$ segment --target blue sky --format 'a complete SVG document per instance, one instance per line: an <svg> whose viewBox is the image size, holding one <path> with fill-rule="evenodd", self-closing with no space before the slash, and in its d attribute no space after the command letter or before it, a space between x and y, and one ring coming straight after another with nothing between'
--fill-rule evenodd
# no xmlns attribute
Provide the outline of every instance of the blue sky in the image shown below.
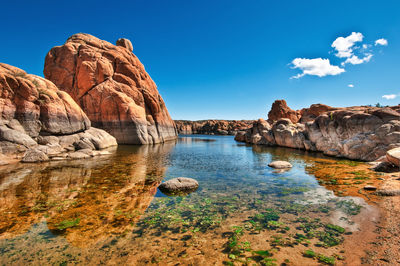
<svg viewBox="0 0 400 266"><path fill-rule="evenodd" d="M345 106L381 103L391 105L400 104L400 1L320 1L266 1L242 1L226 0L213 1L137 0L133 1L66 1L60 4L53 1L8 1L2 4L2 23L0 49L0 61L19 67L30 73L42 75L45 55L51 47L63 44L70 35L80 32L88 33L113 43L120 37L128 38L133 42L134 53L138 56L157 85L173 119L253 119L265 117L274 99L285 99L293 109L300 109L314 103L323 103L333 106ZM387 39L387 45L375 45L375 41L382 38ZM331 46L337 38L349 36L337 45ZM358 64L347 63L342 65L347 59ZM302 75L303 69L312 75Z"/></svg>

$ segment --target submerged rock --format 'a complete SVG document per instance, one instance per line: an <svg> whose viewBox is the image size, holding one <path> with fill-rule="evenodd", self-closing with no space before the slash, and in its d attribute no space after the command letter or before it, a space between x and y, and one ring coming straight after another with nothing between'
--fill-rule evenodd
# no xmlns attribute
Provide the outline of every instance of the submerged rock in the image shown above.
<svg viewBox="0 0 400 266"><path fill-rule="evenodd" d="M185 195L190 193L196 191L199 186L198 182L195 179L183 177L179 177L167 181L163 183L158 187L164 194L169 195Z"/></svg>
<svg viewBox="0 0 400 266"><path fill-rule="evenodd" d="M270 167L277 169L283 169L292 168L292 164L288 163L290 162L282 161L274 161L267 165Z"/></svg>

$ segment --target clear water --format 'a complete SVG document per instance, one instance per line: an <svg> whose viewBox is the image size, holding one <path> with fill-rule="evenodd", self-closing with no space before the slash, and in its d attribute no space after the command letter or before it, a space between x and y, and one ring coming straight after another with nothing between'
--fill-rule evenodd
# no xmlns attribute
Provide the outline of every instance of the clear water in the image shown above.
<svg viewBox="0 0 400 266"><path fill-rule="evenodd" d="M337 197L330 191L321 186L312 174L307 173L306 166L311 165L323 156L290 149L253 146L248 146L235 142L231 136L182 136L177 142L153 146L122 146L111 156L94 158L84 161L64 161L39 164L21 164L0 168L0 263L4 265L29 263L38 265L99 264L122 264L141 265L149 264L170 265L251 264L274 265L311 265L321 263L339 263L348 256L346 247L356 241L377 217L376 209L359 198L349 197ZM197 191L185 197L168 197L156 189L162 181L181 176L194 178L201 184ZM289 171L279 172L267 166L272 160L287 160L294 166Z"/></svg>

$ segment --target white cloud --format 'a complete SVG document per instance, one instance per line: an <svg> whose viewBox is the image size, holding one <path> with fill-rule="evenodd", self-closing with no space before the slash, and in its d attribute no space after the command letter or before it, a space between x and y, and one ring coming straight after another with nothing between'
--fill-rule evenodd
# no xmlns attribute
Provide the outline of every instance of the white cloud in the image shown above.
<svg viewBox="0 0 400 266"><path fill-rule="evenodd" d="M364 36L361 33L357 32L352 32L350 36L344 37L339 37L332 43L331 47L333 47L337 52L336 56L340 58L347 58L352 56L353 54L353 50L352 48L356 42L360 42L362 41Z"/></svg>
<svg viewBox="0 0 400 266"><path fill-rule="evenodd" d="M394 99L399 95L394 94L390 94L388 95L384 95L381 97L387 100L391 100Z"/></svg>
<svg viewBox="0 0 400 266"><path fill-rule="evenodd" d="M382 38L375 41L375 46L379 45L386 46L388 45L388 41L386 39Z"/></svg>
<svg viewBox="0 0 400 266"><path fill-rule="evenodd" d="M348 84L348 87L353 88L355 86L352 84Z"/></svg>
<svg viewBox="0 0 400 266"><path fill-rule="evenodd" d="M393 99L394 99L398 96L395 94L391 94L387 95L384 95L381 97L388 100Z"/></svg>
<svg viewBox="0 0 400 266"><path fill-rule="evenodd" d="M316 59L296 58L292 61L293 68L295 69L297 68L303 71L303 72L295 76L291 77L292 78L298 78L302 77L306 75L313 75L317 76L322 77L329 75L337 75L342 73L346 71L344 69L337 66L331 65L329 59L315 58Z"/></svg>
<svg viewBox="0 0 400 266"><path fill-rule="evenodd" d="M358 56L354 55L346 59L346 61L341 64L343 66L348 63L352 64L353 65L361 64L367 62L369 62L373 55L367 52L363 58L359 58Z"/></svg>

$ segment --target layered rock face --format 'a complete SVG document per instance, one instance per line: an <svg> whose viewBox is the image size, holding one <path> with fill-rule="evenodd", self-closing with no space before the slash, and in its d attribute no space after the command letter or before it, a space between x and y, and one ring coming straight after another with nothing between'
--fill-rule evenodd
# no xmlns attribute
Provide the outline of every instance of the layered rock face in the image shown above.
<svg viewBox="0 0 400 266"><path fill-rule="evenodd" d="M238 131L242 131L247 129L252 126L253 121L249 120L205 120L195 121L179 120L175 120L176 127L179 134L195 134L218 135L235 135Z"/></svg>
<svg viewBox="0 0 400 266"><path fill-rule="evenodd" d="M252 128L244 132L239 132L234 139L255 144L274 145L323 152L328 155L353 159L368 161L376 160L385 155L387 151L395 148L400 147L400 114L397 107L384 108L370 107L362 107L336 108L328 107L316 108L322 112L313 120L310 111L302 109L303 116L299 118L299 121L307 121L302 123L293 123L289 118L281 118L271 124L262 119L255 122Z"/></svg>
<svg viewBox="0 0 400 266"><path fill-rule="evenodd" d="M68 39L64 45L52 48L46 56L44 72L45 77L50 80L61 89L70 94L88 116L93 126L104 129L116 138L119 144L146 144L159 143L177 138L177 134L174 123L169 114L163 100L158 92L156 85L147 73L139 60L132 52L132 43L126 39L119 39L115 45L87 34L75 34Z"/></svg>
<svg viewBox="0 0 400 266"><path fill-rule="evenodd" d="M21 160L28 162L45 161L52 157L63 158L73 156L76 150L85 148L87 153L84 157L93 155L93 150L105 148L116 145L115 139L103 130L92 128L89 119L82 110L67 93L58 89L52 82L37 76L28 74L20 69L0 62L0 164ZM86 147L81 143L87 143Z"/></svg>

